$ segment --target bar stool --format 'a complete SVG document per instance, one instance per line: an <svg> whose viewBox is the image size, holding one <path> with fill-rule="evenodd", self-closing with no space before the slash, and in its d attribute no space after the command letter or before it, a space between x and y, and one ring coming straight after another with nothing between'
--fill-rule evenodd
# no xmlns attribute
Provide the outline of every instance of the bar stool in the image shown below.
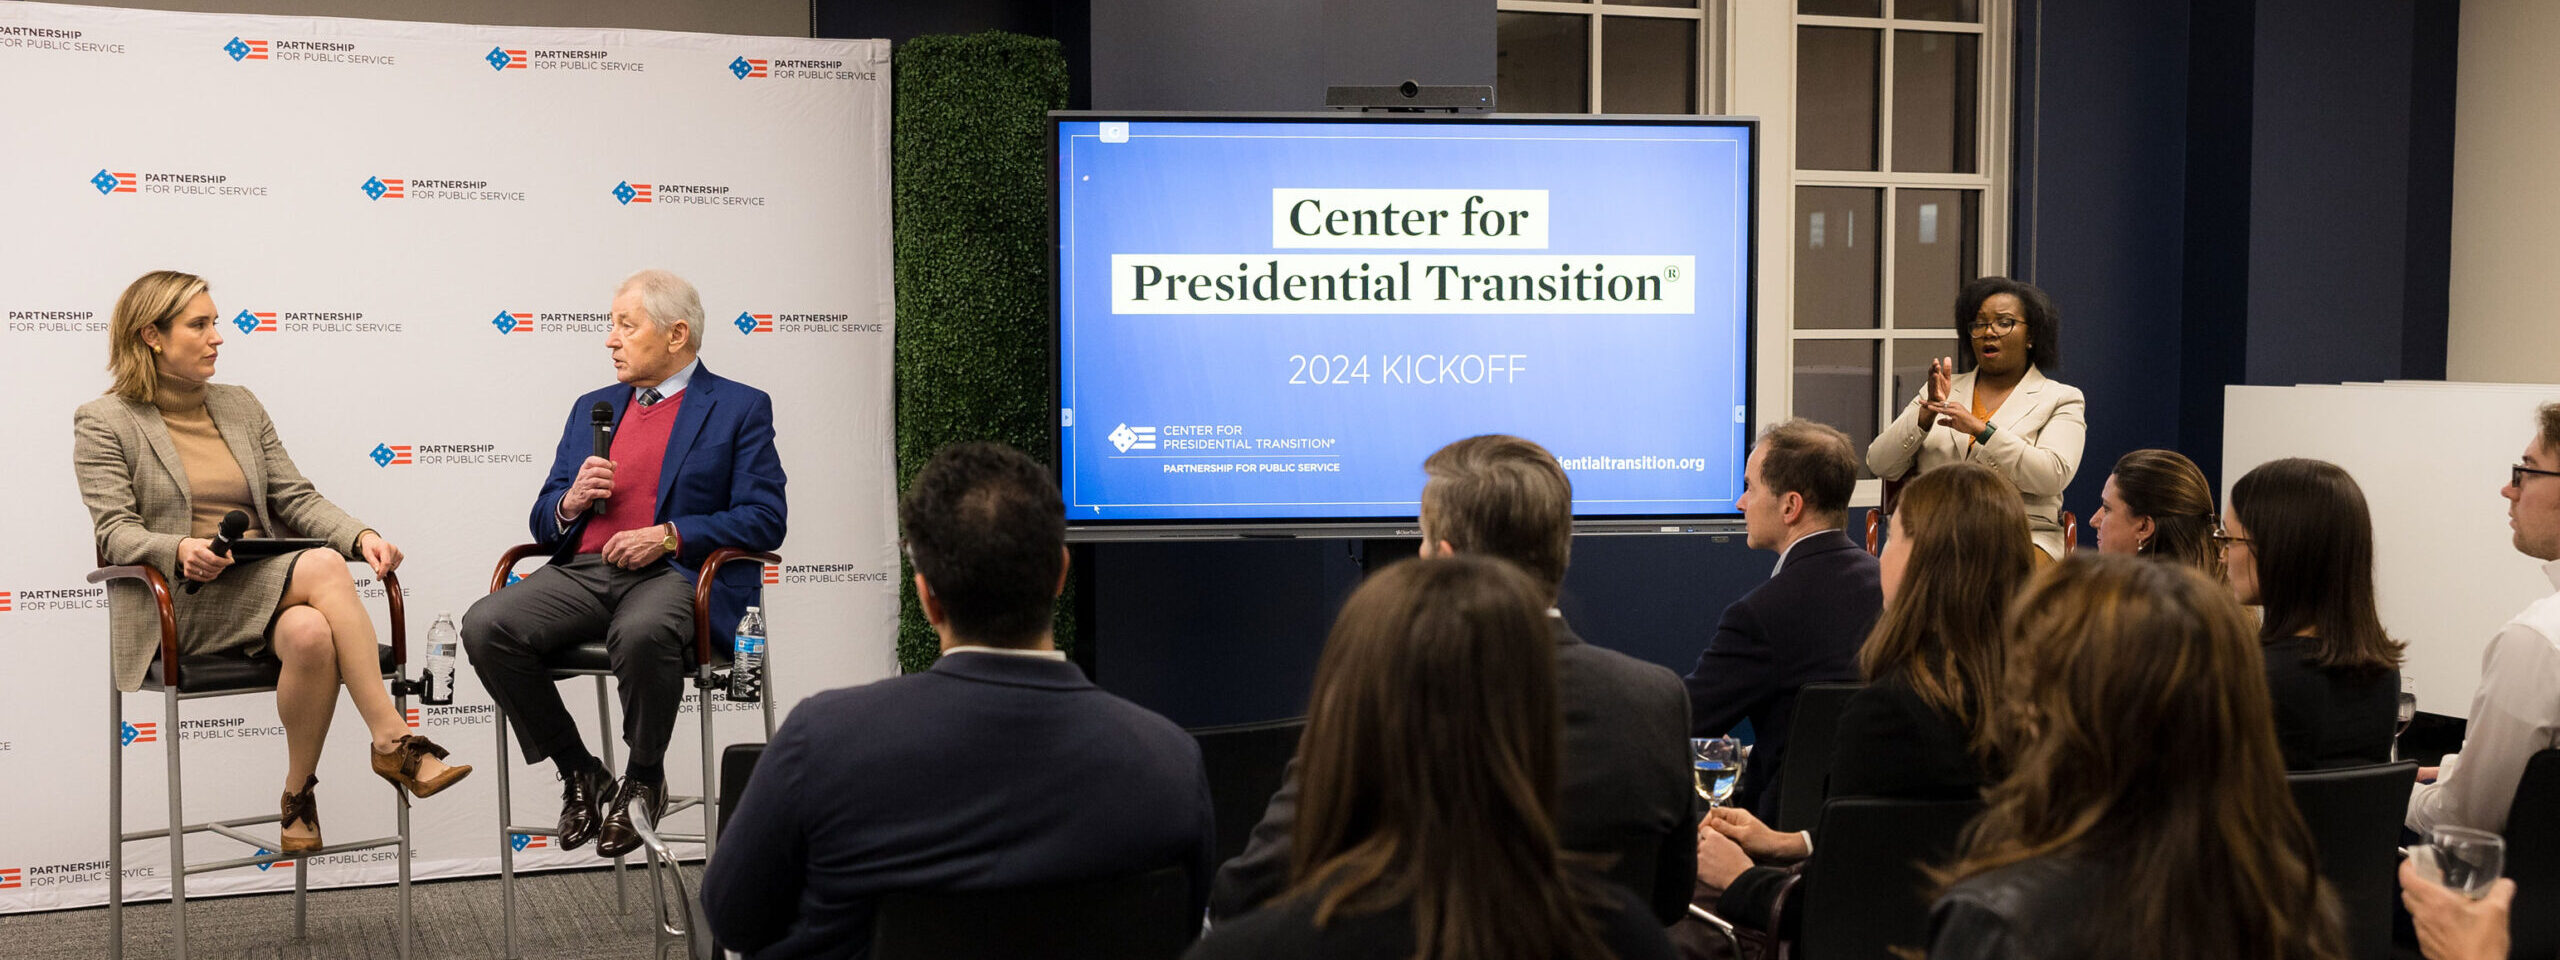
<svg viewBox="0 0 2560 960"><path fill-rule="evenodd" d="M122 958L123 850L125 843L167 837L169 844L173 957L182 960L187 956L185 879L188 875L291 860L294 868L294 940L306 935L308 867L311 857L388 846L398 847L398 955L405 960L410 954L413 927L410 849L410 802L407 793L395 786L397 833L392 836L329 845L300 854L282 854L280 841L252 835L241 828L281 822L279 814L188 823L184 814L181 765L180 701L273 692L283 667L279 659L222 654L181 656L177 646L177 625L166 577L149 565L108 566L101 557L87 582L140 581L153 597L159 622L160 651L146 672L141 690L161 692L164 699L163 723L155 738L163 745L166 759L168 820L172 828L133 832L123 831L123 752L127 731L122 698L109 668L110 770L108 901L110 928L109 958ZM382 573L389 611L390 643L379 647L383 677L390 679L395 708L406 716L408 695L415 691L415 682L397 675L406 653L405 604L396 574ZM183 842L189 833L212 833L255 848L259 854L204 863L186 863Z"/></svg>
<svg viewBox="0 0 2560 960"><path fill-rule="evenodd" d="M708 556L697 574L693 607L694 642L686 652L686 666L697 692L704 795L666 795L661 822L685 810L700 807L703 824L701 834L657 833L662 841L703 843L707 857L717 837L716 806L703 796L717 796L713 733L714 691L727 688L730 643L712 643L711 598L719 570L732 563L780 564L777 554L720 547ZM555 825L516 825L512 811L510 742L505 713L493 707L497 746L498 805L504 945L503 958L517 960L521 955L516 941L515 836L557 836ZM594 678L603 748L600 759L609 770L617 766L608 680L612 677L609 652L602 636L555 651L545 662L553 681L583 676ZM518 564L529 558L549 556L555 547L523 543L502 553L490 580L491 594L508 586ZM770 683L773 665L769 649L765 664L766 688L761 700L765 737L769 742L776 725ZM627 913L626 856L613 858L618 910Z"/></svg>

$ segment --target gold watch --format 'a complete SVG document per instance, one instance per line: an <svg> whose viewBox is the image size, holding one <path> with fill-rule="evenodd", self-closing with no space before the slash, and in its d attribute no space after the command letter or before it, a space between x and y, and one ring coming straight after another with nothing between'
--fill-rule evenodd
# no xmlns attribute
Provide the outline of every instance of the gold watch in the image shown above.
<svg viewBox="0 0 2560 960"><path fill-rule="evenodd" d="M675 553L679 550L680 542L672 522L664 525L667 532L661 543L661 547L664 552L671 554Z"/></svg>

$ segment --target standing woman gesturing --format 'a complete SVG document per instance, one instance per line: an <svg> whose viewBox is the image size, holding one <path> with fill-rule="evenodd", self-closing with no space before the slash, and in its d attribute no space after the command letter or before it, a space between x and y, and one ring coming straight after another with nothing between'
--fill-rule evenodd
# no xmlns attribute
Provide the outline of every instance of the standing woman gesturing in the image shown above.
<svg viewBox="0 0 2560 960"><path fill-rule="evenodd" d="M1983 277L1965 284L1955 306L1955 330L1959 337L1959 355L1932 362L1928 384L1870 445L1868 467L1878 477L1896 481L1944 464L1969 460L1990 465L2020 490L2028 513L2031 540L2047 560L2063 556L2062 494L2077 471L2085 440L2084 398L2080 390L2046 377L2060 365L2058 314L2043 291L2033 285L2003 277Z"/></svg>

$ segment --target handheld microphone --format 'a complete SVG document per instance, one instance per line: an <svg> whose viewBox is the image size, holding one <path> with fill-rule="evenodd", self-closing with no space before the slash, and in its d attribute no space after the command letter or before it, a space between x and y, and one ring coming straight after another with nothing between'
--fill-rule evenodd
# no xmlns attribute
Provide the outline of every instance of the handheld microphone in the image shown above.
<svg viewBox="0 0 2560 960"><path fill-rule="evenodd" d="M234 542L242 538L250 524L250 519L244 511L232 510L226 514L215 537L210 542L209 550L217 556L229 557ZM202 586L201 582L189 580L185 585L186 592L190 595L196 594Z"/></svg>
<svg viewBox="0 0 2560 960"><path fill-rule="evenodd" d="M600 400L591 409L590 418L593 435L593 457L609 459L614 428L614 409L610 402ZM600 515L605 509L605 498L600 497L591 502L589 509L590 515Z"/></svg>

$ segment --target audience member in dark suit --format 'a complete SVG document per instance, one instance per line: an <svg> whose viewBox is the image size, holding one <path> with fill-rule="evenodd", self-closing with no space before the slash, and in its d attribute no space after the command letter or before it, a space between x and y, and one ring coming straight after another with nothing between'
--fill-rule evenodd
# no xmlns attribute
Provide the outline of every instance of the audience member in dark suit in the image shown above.
<svg viewBox="0 0 2560 960"><path fill-rule="evenodd" d="M2011 608L2005 643L2011 655L2002 691L1992 701L1996 748L2009 772L1993 786L1930 919L1931 958L2267 958L2271 960L2339 960L2346 955L2337 899L2315 869L2317 847L2290 797L2273 728L2260 655L2247 615L2222 586L2187 567L2124 556L2083 553L2045 570Z"/></svg>
<svg viewBox="0 0 2560 960"><path fill-rule="evenodd" d="M2023 498L1999 472L1984 465L1958 462L1918 476L1902 491L1880 559L1885 607L1882 619L1860 652L1859 665L1870 685L1852 696L1842 711L1826 795L1925 800L1967 800L1979 798L1989 743L1983 705L2000 689L2005 669L2001 616L2035 567ZM1789 868L1752 865L1752 860L1801 861L1814 853L1808 833L1774 831L1745 809L1718 808L1700 835L1700 882L1722 890L1714 911L1729 920L1767 931Z"/></svg>
<svg viewBox="0 0 2560 960"><path fill-rule="evenodd" d="M2221 537L2231 586L2241 603L2264 606L2260 630L2278 737L2288 771L2387 763L2396 726L2402 644L2385 635L2375 605L2372 525L2366 501L2354 479L2334 463L2305 459L2283 459L2264 464L2242 476L2232 487Z"/></svg>
<svg viewBox="0 0 2560 960"><path fill-rule="evenodd" d="M1666 925L1684 914L1695 868L1693 832L1697 821L1686 741L1688 709L1678 677L1661 667L1583 642L1550 607L1549 618L1565 719L1558 832L1567 849L1605 858L1612 878L1649 896L1657 917ZM1428 458L1420 511L1425 555L1482 554L1510 561L1538 582L1551 603L1567 569L1571 534L1571 486L1561 466L1547 450L1517 436L1486 435L1457 441ZM1297 766L1293 763L1243 853L1220 869L1210 904L1213 917L1228 918L1263 904L1285 887L1300 797Z"/></svg>
<svg viewBox="0 0 2560 960"><path fill-rule="evenodd" d="M1842 532L1859 462L1846 436L1829 426L1798 418L1766 429L1746 461L1744 492L1738 504L1746 519L1748 546L1780 553L1772 578L1730 605L1687 680L1694 737L1722 737L1747 717L1757 738L1730 804L1766 816L1773 811L1774 783L1786 743L1797 691L1808 683L1858 680L1856 658L1859 645L1877 619L1881 603L1878 564Z"/></svg>
<svg viewBox="0 0 2560 960"><path fill-rule="evenodd" d="M1191 869L1196 906L1211 869L1213 823L1206 780L1195 742L1171 722L1095 687L1052 646L1051 607L1066 578L1063 506L1046 469L1011 448L977 442L944 449L918 474L899 508L924 613L941 637L942 657L930 671L818 694L796 707L762 759L702 881L703 906L720 945L763 959L860 957L867 951L877 898L897 890L981 891L1125 875L1177 864Z"/></svg>
<svg viewBox="0 0 2560 960"><path fill-rule="evenodd" d="M1549 589L1500 559L1457 555L1401 562L1369 578L1345 603L1320 660L1296 767L1301 789L1285 889L1265 907L1217 926L1187 955L1193 960L1320 958L1327 960L1668 960L1673 954L1656 921L1630 892L1577 869L1558 841L1560 743L1564 711L1547 612Z"/></svg>

